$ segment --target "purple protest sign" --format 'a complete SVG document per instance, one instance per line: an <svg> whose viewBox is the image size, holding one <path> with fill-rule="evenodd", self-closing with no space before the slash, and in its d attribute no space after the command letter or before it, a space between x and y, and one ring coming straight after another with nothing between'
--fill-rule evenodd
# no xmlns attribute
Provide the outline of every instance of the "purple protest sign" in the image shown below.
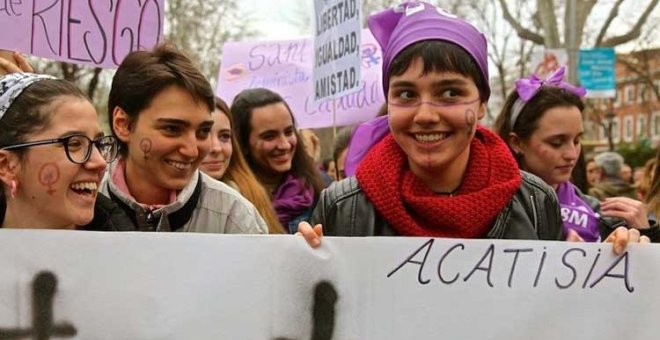
<svg viewBox="0 0 660 340"><path fill-rule="evenodd" d="M99 1L49 0L0 0L0 40L0 48L27 53L33 55L61 61L110 68L116 68L128 53L135 50L151 48L161 40L164 14L164 0L128 1L119 0Z"/></svg>
<svg viewBox="0 0 660 340"><path fill-rule="evenodd" d="M265 87L281 94L291 107L299 128L317 128L333 126L333 100L328 100L315 104L312 78L313 62L312 54L313 42L311 38L293 40L250 42L229 42L224 45L222 61L218 79L217 94L230 103L240 91L250 88ZM369 31L363 29L362 34L361 54L362 58L361 86L359 91L339 97L335 100L336 116L336 126L347 125L362 122L375 117L380 107L385 101L382 92L381 77L382 57L380 48Z"/></svg>

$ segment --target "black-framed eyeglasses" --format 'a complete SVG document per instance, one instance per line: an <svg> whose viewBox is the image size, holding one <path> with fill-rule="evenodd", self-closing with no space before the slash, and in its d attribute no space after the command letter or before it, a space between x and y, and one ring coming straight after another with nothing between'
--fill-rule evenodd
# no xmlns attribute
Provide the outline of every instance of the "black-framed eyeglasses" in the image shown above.
<svg viewBox="0 0 660 340"><path fill-rule="evenodd" d="M63 144L68 159L75 164L83 164L89 160L93 151L92 146L96 147L105 161L109 163L115 160L118 150L118 144L115 136L103 136L93 140L84 135L78 134L74 134L65 137L22 143L3 147L2 150L13 150L28 147L61 143Z"/></svg>

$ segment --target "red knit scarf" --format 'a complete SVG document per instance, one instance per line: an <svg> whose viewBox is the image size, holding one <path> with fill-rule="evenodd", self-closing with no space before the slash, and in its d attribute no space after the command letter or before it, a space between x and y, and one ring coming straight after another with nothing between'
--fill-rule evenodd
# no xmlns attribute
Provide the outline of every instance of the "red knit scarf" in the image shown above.
<svg viewBox="0 0 660 340"><path fill-rule="evenodd" d="M409 170L406 155L390 134L374 147L358 167L356 176L367 197L377 210L392 227L402 235L465 238L476 238L483 237L491 227L499 212L507 205L521 184L521 177L516 163L506 145L498 136L484 128L478 127L470 146L470 154L466 172L459 190L454 196L442 196L433 192Z"/></svg>

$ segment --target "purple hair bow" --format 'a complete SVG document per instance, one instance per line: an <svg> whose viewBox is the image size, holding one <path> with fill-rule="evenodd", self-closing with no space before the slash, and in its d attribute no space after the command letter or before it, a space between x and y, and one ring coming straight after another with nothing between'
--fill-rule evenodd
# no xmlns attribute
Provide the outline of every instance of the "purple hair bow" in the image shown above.
<svg viewBox="0 0 660 340"><path fill-rule="evenodd" d="M564 89L580 97L584 97L586 94L586 90L582 87L575 86L563 81L566 68L562 66L544 80L541 80L538 76L534 74L528 79L520 79L515 82L516 90L519 96L523 101L527 102L535 96L543 86L552 86Z"/></svg>

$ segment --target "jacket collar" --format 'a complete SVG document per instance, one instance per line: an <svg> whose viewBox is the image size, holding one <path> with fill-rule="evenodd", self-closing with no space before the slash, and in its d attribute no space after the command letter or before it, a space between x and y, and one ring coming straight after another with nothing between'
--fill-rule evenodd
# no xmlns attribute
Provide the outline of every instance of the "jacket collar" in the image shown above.
<svg viewBox="0 0 660 340"><path fill-rule="evenodd" d="M120 188L121 184L116 181L124 176L117 176L115 172L124 170L123 165L121 160L112 164L103 180L102 187L107 190L108 195L113 201L117 202L120 206L129 216L138 227L139 230L152 231L173 231L181 228L191 217L201 194L201 176L199 170L194 173L189 183L176 195L176 199L171 203L166 205L155 207L150 207L136 201L131 195Z"/></svg>

